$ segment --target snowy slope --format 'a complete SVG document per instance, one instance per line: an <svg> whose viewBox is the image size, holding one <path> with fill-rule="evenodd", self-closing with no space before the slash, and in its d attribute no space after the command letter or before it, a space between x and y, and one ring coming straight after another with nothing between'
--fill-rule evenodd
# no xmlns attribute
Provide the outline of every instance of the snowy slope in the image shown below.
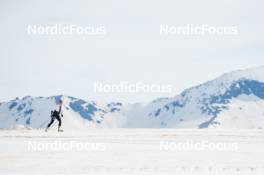
<svg viewBox="0 0 264 175"><path fill-rule="evenodd" d="M63 120L63 126L73 129L78 129L90 127L114 128L118 127L135 128L255 128L260 129L264 127L264 66L259 68L236 71L225 74L220 77L197 86L187 89L180 94L172 98L165 98L157 99L147 104L140 103L124 105L120 103L100 103L92 101L88 102L73 97L65 96L43 97L25 97L22 99L16 99L9 102L0 103L0 128L12 128L19 124L35 128L44 128L49 120L49 114L59 99L63 98L65 116Z"/></svg>
<svg viewBox="0 0 264 175"><path fill-rule="evenodd" d="M4 130L0 132L0 153L1 157L0 170L0 175L63 175L159 175L260 175L264 175L264 130L211 130L183 129L90 129L85 132L67 132L62 133L35 131L27 131L21 132L16 130L8 131ZM37 151L27 145L30 143L36 143L41 145L48 144L53 146L40 147ZM74 143L81 145L89 143L96 146L91 146L86 149L79 149ZM68 144L73 143L73 147L67 146L67 149L56 145L56 143ZM183 145L178 147L174 145Z"/></svg>

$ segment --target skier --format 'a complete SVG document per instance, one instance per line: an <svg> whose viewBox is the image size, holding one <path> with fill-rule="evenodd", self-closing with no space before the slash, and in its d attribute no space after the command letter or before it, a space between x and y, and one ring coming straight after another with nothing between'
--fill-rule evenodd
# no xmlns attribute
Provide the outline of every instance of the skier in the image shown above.
<svg viewBox="0 0 264 175"><path fill-rule="evenodd" d="M63 117L62 108L63 101L61 100L59 100L58 104L54 110L52 111L51 112L51 120L49 124L48 123L46 130L45 129L46 133L50 127L53 123L55 119L57 119L59 123L58 124L58 132L63 132L63 130L61 128L62 120L61 122L61 117Z"/></svg>

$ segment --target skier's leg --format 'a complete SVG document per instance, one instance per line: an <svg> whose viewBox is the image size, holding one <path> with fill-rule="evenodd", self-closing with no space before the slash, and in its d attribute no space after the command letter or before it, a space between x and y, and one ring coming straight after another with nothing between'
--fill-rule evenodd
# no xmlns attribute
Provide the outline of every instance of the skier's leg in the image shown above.
<svg viewBox="0 0 264 175"><path fill-rule="evenodd" d="M54 117L52 117L50 122L47 126L45 130L45 132L47 132L49 128L53 123L54 121Z"/></svg>
<svg viewBox="0 0 264 175"><path fill-rule="evenodd" d="M54 121L54 117L52 117L50 122L47 126L48 129L51 125L52 125Z"/></svg>
<svg viewBox="0 0 264 175"><path fill-rule="evenodd" d="M56 120L57 119L59 123L58 124L58 131L63 131L60 129L62 122L60 116L56 116Z"/></svg>
<svg viewBox="0 0 264 175"><path fill-rule="evenodd" d="M61 127L62 122L60 117L57 118L59 123L58 122L58 127Z"/></svg>

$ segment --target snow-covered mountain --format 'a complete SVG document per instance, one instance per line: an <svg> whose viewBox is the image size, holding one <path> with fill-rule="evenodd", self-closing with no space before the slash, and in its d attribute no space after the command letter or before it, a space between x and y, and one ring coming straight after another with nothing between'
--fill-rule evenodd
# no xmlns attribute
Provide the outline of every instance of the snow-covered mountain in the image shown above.
<svg viewBox="0 0 264 175"><path fill-rule="evenodd" d="M21 99L17 99L7 102L0 103L0 128L11 128L19 124L35 128L44 128L49 120L50 111L53 109L57 101L62 98L64 102L64 113L63 126L71 129L93 127L120 127L167 128L259 128L264 128L264 67L237 71L225 74L218 78L200 85L187 89L179 95L172 98L167 98L157 99L147 104L128 104L124 105L120 103L98 103L93 101L87 102L83 100L67 96L39 97L25 97Z"/></svg>
<svg viewBox="0 0 264 175"><path fill-rule="evenodd" d="M186 90L179 95L173 98L158 99L145 106L138 106L131 110L132 111L127 114L137 116L144 116L147 121L144 125L144 127L162 127L185 128L264 128L264 67L237 71L225 74L218 78L213 80ZM139 124L130 120L129 126L135 126ZM134 118L131 116L127 118Z"/></svg>
<svg viewBox="0 0 264 175"><path fill-rule="evenodd" d="M13 128L17 126L23 126L35 128L45 128L50 120L50 113L55 107L57 103L62 98L64 103L63 108L63 126L70 129L80 129L90 127L103 127L102 122L106 116L110 115L118 119L120 109L122 105L121 103L112 103L104 104L98 103L93 101L87 102L83 100L72 97L59 95L61 96L43 97L32 97L28 96L21 99L17 98L8 102L0 103L0 128Z"/></svg>

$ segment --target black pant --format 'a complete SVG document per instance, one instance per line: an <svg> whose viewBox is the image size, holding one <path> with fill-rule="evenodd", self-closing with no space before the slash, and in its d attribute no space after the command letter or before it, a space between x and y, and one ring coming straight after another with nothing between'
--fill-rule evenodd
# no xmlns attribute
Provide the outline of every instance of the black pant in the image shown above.
<svg viewBox="0 0 264 175"><path fill-rule="evenodd" d="M58 126L60 127L62 123L61 120L61 118L58 112L56 111L54 111L51 117L51 120L47 127L48 128L52 125L55 119L57 119L59 123Z"/></svg>

